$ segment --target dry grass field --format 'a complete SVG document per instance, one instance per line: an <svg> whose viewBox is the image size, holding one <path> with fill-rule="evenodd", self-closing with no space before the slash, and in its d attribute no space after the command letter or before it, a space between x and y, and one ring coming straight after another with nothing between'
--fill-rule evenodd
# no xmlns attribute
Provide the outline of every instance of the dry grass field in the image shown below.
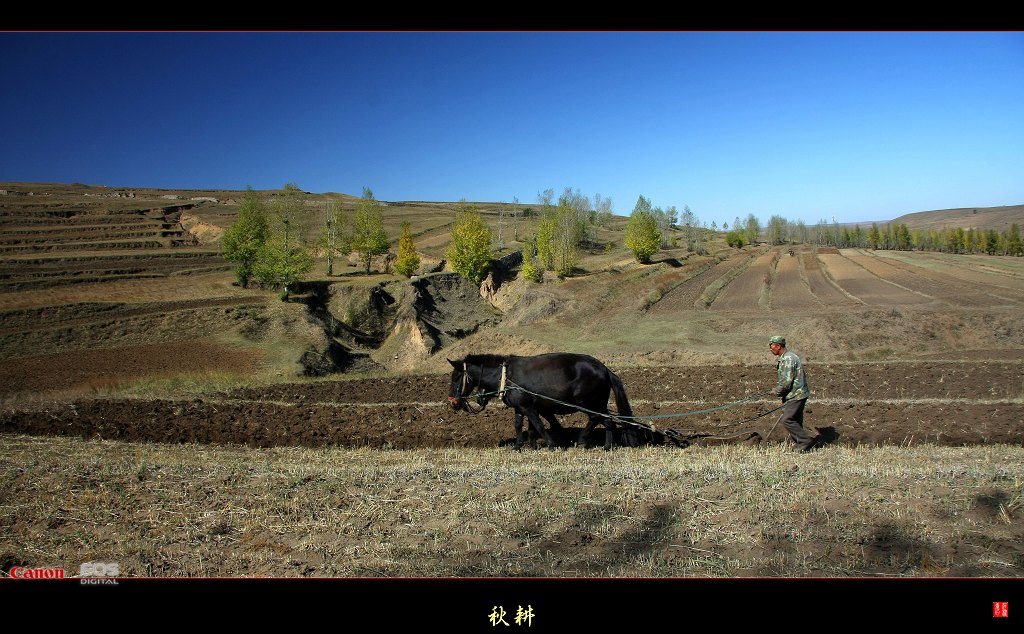
<svg viewBox="0 0 1024 634"><path fill-rule="evenodd" d="M794 246L713 247L710 256L669 248L641 266L622 245L624 218L598 230L575 275L535 284L510 276L482 292L451 273L427 271L442 260L456 205L426 202L387 202L384 219L395 243L402 220L410 223L425 269L413 280L345 261L328 277L322 262L288 303L271 291L240 288L219 252L218 238L233 220L242 192L157 190L0 182L0 511L2 568L47 567L77 575L83 561L118 562L121 577L523 579L954 578L1024 580L1024 260L1011 258ZM529 354L562 350L595 355L622 377L636 414L679 432L689 442L605 451L565 443L556 451L511 449L512 414L494 403L476 416L447 407L449 361L470 353ZM827 442L808 456L790 452L771 398L775 360L766 347L771 334L784 334L806 363L812 391L806 420ZM508 254L532 228L518 205L478 204ZM330 199L352 208L351 195L307 195L312 226ZM554 600L540 592L533 604L554 611ZM572 432L586 420L575 414L562 422ZM476 599L498 604L496 590Z"/></svg>

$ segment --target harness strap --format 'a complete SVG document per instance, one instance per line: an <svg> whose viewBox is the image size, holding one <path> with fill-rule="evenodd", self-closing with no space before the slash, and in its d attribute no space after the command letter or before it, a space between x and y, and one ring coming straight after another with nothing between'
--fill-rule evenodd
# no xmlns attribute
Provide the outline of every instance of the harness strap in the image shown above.
<svg viewBox="0 0 1024 634"><path fill-rule="evenodd" d="M502 363L501 369L501 373L500 382L497 394L499 398L503 398L503 396L506 390L507 374L507 361Z"/></svg>

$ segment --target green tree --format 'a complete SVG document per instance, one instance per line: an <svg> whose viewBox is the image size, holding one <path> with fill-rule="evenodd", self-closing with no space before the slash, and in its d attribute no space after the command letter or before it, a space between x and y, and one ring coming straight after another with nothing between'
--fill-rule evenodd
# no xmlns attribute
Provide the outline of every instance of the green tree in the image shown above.
<svg viewBox="0 0 1024 634"><path fill-rule="evenodd" d="M229 261L236 262L236 277L241 287L247 287L254 274L254 266L269 237L270 231L265 203L259 193L248 187L240 206L237 220L227 229L221 240L221 250L224 258Z"/></svg>
<svg viewBox="0 0 1024 634"><path fill-rule="evenodd" d="M751 212L747 217L744 226L744 231L748 240L748 242L752 244L756 242L761 232L761 226L759 220Z"/></svg>
<svg viewBox="0 0 1024 634"><path fill-rule="evenodd" d="M570 275L580 259L579 247L590 240L590 201L577 191L566 188L556 207L547 207L547 216L542 223L551 234L550 249L550 268L555 271L560 278Z"/></svg>
<svg viewBox="0 0 1024 634"><path fill-rule="evenodd" d="M633 213L641 213L649 215L653 214L653 208L650 200L641 195L640 195L634 207Z"/></svg>
<svg viewBox="0 0 1024 634"><path fill-rule="evenodd" d="M357 202L353 222L351 241L351 249L360 255L360 259L365 265L365 273L369 273L373 257L387 253L389 244L386 232L384 228L382 206L374 197L373 191L364 186L362 198Z"/></svg>
<svg viewBox="0 0 1024 634"><path fill-rule="evenodd" d="M309 250L286 238L284 232L275 232L265 245L254 267L254 275L262 287L281 289L281 299L287 300L291 289L298 282L305 278L306 274L313 268L314 259Z"/></svg>
<svg viewBox="0 0 1024 634"><path fill-rule="evenodd" d="M877 250L879 248L881 240L881 235L877 225L877 223L872 223L871 227L868 232L868 246L873 249Z"/></svg>
<svg viewBox="0 0 1024 634"><path fill-rule="evenodd" d="M630 217L625 230L624 243L633 253L638 262L649 263L651 256L659 250L662 237L659 229L657 220L652 213L650 202L641 195Z"/></svg>
<svg viewBox="0 0 1024 634"><path fill-rule="evenodd" d="M766 231L768 242L773 245L780 245L786 243L786 220L781 216L776 214L771 216L769 219Z"/></svg>
<svg viewBox="0 0 1024 634"><path fill-rule="evenodd" d="M456 220L451 233L451 243L446 254L451 269L477 285L482 282L489 268L492 254L491 250L492 234L490 229L483 221L475 206L468 205L463 198L456 210Z"/></svg>
<svg viewBox="0 0 1024 634"><path fill-rule="evenodd" d="M1016 223L1012 223L1005 239L1006 251L1009 255L1018 256L1024 255L1024 243L1021 238L1019 228Z"/></svg>
<svg viewBox="0 0 1024 634"><path fill-rule="evenodd" d="M537 256L544 270L553 270L555 262L555 247L557 227L556 216L554 204L554 189L547 189L538 195L539 211L538 215L540 219L537 228L535 236L535 244Z"/></svg>
<svg viewBox="0 0 1024 634"><path fill-rule="evenodd" d="M555 247L557 223L552 211L543 215L538 224L535 240L535 244L538 258L544 270L554 270L555 258Z"/></svg>
<svg viewBox="0 0 1024 634"><path fill-rule="evenodd" d="M958 228L948 230L946 237L946 245L948 252L955 253L961 253L963 250L964 237L965 233L962 227L956 227Z"/></svg>
<svg viewBox="0 0 1024 634"><path fill-rule="evenodd" d="M894 249L895 241L895 235L892 223L887 223L883 232L882 233L882 241L885 249L890 250Z"/></svg>
<svg viewBox="0 0 1024 634"><path fill-rule="evenodd" d="M864 247L866 244L866 234L864 230L858 225L854 226L853 230L851 232L851 237L853 246L860 247Z"/></svg>
<svg viewBox="0 0 1024 634"><path fill-rule="evenodd" d="M926 238L926 232L919 230L914 229L911 233L911 244L914 249L921 249L925 246Z"/></svg>
<svg viewBox="0 0 1024 634"><path fill-rule="evenodd" d="M527 280L540 283L543 279L544 269L539 260L535 243L535 239L527 239L524 244L523 251L523 260L520 270L520 274Z"/></svg>
<svg viewBox="0 0 1024 634"><path fill-rule="evenodd" d="M972 230L973 234L971 240L972 244L971 249L971 253L984 253L986 249L985 231L978 229Z"/></svg>
<svg viewBox="0 0 1024 634"><path fill-rule="evenodd" d="M574 191L566 186L558 202L558 211L560 230L563 240L574 247L584 245L593 241L592 219L593 215L589 198L583 195L578 188Z"/></svg>
<svg viewBox="0 0 1024 634"><path fill-rule="evenodd" d="M294 195L275 199L270 204L270 234L254 265L254 275L261 285L270 288L280 288L282 292L282 299L287 299L291 288L313 268L314 259L306 240L309 224L303 199Z"/></svg>
<svg viewBox="0 0 1024 634"><path fill-rule="evenodd" d="M407 277L411 277L418 269L420 264L420 258L416 251L414 242L412 237L410 225L408 221L401 222L401 230L398 247L398 251L395 264L395 269L398 273Z"/></svg>
<svg viewBox="0 0 1024 634"><path fill-rule="evenodd" d="M998 253L1000 241L999 233L994 229L989 229L986 233L985 245L984 252L992 256Z"/></svg>
<svg viewBox="0 0 1024 634"><path fill-rule="evenodd" d="M561 279L570 275L580 260L578 245L577 229L579 228L579 218L572 209L560 204L556 218L555 251L555 265L554 270Z"/></svg>
<svg viewBox="0 0 1024 634"><path fill-rule="evenodd" d="M912 238L907 225L900 223L894 229L894 236L895 248L899 250L910 250L912 243Z"/></svg>
<svg viewBox="0 0 1024 634"><path fill-rule="evenodd" d="M726 235L726 244L731 247L740 248L748 244L745 233L741 231L729 231Z"/></svg>

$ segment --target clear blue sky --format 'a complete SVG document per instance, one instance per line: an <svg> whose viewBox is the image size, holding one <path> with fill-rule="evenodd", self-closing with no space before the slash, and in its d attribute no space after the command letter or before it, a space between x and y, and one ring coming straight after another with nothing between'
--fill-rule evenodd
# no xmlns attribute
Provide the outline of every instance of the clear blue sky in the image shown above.
<svg viewBox="0 0 1024 634"><path fill-rule="evenodd" d="M915 211L1024 204L1024 32L749 32L0 32L0 75L2 79L0 180L187 189L275 189L292 182L307 191L359 194L368 186L379 200L536 202L541 191L570 189L611 199L616 213L628 216L641 194L657 207L689 208L701 222L720 226L752 213L764 223L773 215L807 223L884 221Z"/></svg>

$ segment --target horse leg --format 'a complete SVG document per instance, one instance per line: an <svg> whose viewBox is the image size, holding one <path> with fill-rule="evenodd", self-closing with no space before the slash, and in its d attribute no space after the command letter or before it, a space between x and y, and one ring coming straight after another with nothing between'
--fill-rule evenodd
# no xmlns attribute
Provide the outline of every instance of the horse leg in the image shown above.
<svg viewBox="0 0 1024 634"><path fill-rule="evenodd" d="M535 450L538 449L537 441L541 434L537 430L531 419L530 425L528 429L526 430L528 435L531 448ZM543 415L546 417L549 415L545 414ZM550 449L550 443L549 446Z"/></svg>
<svg viewBox="0 0 1024 634"><path fill-rule="evenodd" d="M523 427L523 414L516 408L514 418L514 422L516 434L516 438L514 448L517 451L522 451L522 447L524 442Z"/></svg>
<svg viewBox="0 0 1024 634"><path fill-rule="evenodd" d="M529 410L527 414L533 429L537 434L542 435L549 450L554 450L555 448L551 437L540 418L536 410ZM535 448L535 438L533 445Z"/></svg>
<svg viewBox="0 0 1024 634"><path fill-rule="evenodd" d="M586 447L586 440L591 432L599 423L603 423L605 427L605 437L604 450L611 450L614 446L614 423L610 417L597 415L589 415L589 422L582 435L580 444Z"/></svg>
<svg viewBox="0 0 1024 634"><path fill-rule="evenodd" d="M549 422L549 433L554 443L548 445L552 450L556 445L561 446L565 443L564 436L564 429L559 422L555 415L547 412L541 415Z"/></svg>
<svg viewBox="0 0 1024 634"><path fill-rule="evenodd" d="M546 412L541 415L549 422L551 429L562 430L563 429L560 423L555 415L549 412Z"/></svg>
<svg viewBox="0 0 1024 634"><path fill-rule="evenodd" d="M600 420L600 418L590 415L588 418L588 423L580 435L577 445L586 449L590 434L593 430Z"/></svg>
<svg viewBox="0 0 1024 634"><path fill-rule="evenodd" d="M605 442L604 449L607 451L611 450L614 446L614 433L615 425L613 421L610 417L600 417L604 419L605 429Z"/></svg>

